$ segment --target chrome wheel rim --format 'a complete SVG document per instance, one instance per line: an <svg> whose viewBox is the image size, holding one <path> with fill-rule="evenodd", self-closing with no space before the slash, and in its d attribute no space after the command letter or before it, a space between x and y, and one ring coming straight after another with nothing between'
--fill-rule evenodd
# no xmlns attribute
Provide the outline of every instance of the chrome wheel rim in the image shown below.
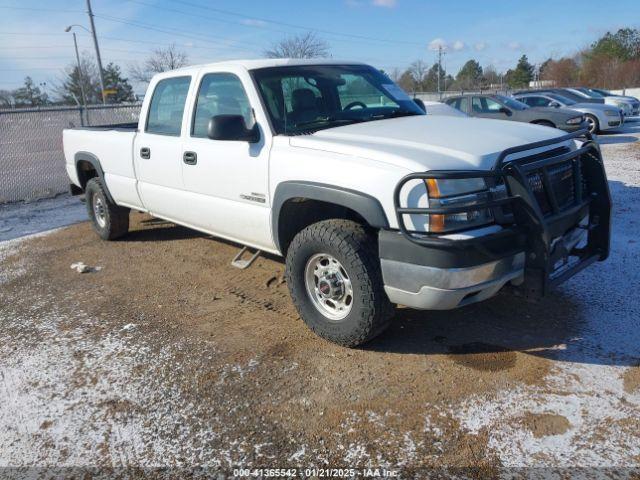
<svg viewBox="0 0 640 480"><path fill-rule="evenodd" d="M313 255L307 262L305 269L305 286L312 303L321 314L332 321L340 321L347 317L351 310L353 303L353 288L347 272L340 262L331 255L321 253Z"/></svg>
<svg viewBox="0 0 640 480"><path fill-rule="evenodd" d="M104 228L106 225L106 211L105 206L102 200L98 195L94 195L93 200L93 209L96 222L100 228Z"/></svg>
<svg viewBox="0 0 640 480"><path fill-rule="evenodd" d="M594 119L590 117L586 117L586 120L588 125L588 129L590 133L595 133L596 123Z"/></svg>

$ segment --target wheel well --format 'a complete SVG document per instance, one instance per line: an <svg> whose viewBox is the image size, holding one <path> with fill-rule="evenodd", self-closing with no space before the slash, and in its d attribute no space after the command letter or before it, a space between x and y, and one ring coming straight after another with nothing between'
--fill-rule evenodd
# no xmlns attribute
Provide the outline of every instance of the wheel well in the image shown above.
<svg viewBox="0 0 640 480"><path fill-rule="evenodd" d="M333 203L297 197L287 200L282 206L279 213L278 222L278 239L280 250L284 256L288 248L295 235L303 229L312 224L321 221L331 219L344 219L351 220L364 226L369 226L367 222L362 216L352 209Z"/></svg>
<svg viewBox="0 0 640 480"><path fill-rule="evenodd" d="M78 176L79 181L83 190L86 188L86 184L90 179L98 176L98 173L94 165L90 162L86 160L79 160L76 165Z"/></svg>
<svg viewBox="0 0 640 480"><path fill-rule="evenodd" d="M544 119L538 119L540 120L535 120L530 123L541 125L550 126L551 126L555 128L556 126L552 121Z"/></svg>

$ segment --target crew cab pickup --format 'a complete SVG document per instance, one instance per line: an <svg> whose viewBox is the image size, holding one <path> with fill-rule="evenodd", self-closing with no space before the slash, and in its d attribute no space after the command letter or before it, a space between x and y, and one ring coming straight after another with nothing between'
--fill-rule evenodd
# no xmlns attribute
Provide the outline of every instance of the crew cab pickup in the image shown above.
<svg viewBox="0 0 640 480"><path fill-rule="evenodd" d="M150 83L138 124L64 130L66 166L74 193L84 193L92 225L101 238L111 241L128 233L130 209L140 211L261 251L286 257L286 279L293 301L303 321L320 336L342 345L356 346L381 333L393 317L394 303L425 310L451 309L487 299L505 287L525 297L538 298L585 267L608 257L611 201L599 146L585 130L568 134L550 127L503 121L428 115L383 73L365 64L282 59L225 62L185 68L156 75Z"/></svg>

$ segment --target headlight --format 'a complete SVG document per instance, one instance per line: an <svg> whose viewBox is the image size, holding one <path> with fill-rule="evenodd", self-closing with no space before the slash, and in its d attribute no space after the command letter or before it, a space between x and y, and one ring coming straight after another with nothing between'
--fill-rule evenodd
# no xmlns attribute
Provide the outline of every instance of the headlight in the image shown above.
<svg viewBox="0 0 640 480"><path fill-rule="evenodd" d="M579 116L579 117L570 118L570 119L566 121L566 124L573 125L580 124L584 121L584 117L583 116Z"/></svg>
<svg viewBox="0 0 640 480"><path fill-rule="evenodd" d="M619 111L615 110L605 110L604 112L606 116L613 117L618 117L619 115Z"/></svg>
<svg viewBox="0 0 640 480"><path fill-rule="evenodd" d="M468 179L427 179L426 184L429 197L429 208L435 208L471 206L483 204L491 199L492 195L483 179L479 178L472 178ZM493 215L490 209L482 208L453 214L429 214L429 231L442 233L482 226L493 222Z"/></svg>

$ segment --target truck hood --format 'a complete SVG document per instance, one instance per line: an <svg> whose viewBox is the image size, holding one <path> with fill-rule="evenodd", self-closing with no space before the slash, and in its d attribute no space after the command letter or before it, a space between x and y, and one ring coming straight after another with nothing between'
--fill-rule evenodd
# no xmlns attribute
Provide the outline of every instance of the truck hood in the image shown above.
<svg viewBox="0 0 640 480"><path fill-rule="evenodd" d="M313 134L290 137L290 146L358 157L396 165L411 171L419 171L435 169L491 169L500 153L507 148L562 137L566 133L553 128L517 122L471 118L422 115L374 121L321 130ZM526 155L554 147L545 147L522 154Z"/></svg>

